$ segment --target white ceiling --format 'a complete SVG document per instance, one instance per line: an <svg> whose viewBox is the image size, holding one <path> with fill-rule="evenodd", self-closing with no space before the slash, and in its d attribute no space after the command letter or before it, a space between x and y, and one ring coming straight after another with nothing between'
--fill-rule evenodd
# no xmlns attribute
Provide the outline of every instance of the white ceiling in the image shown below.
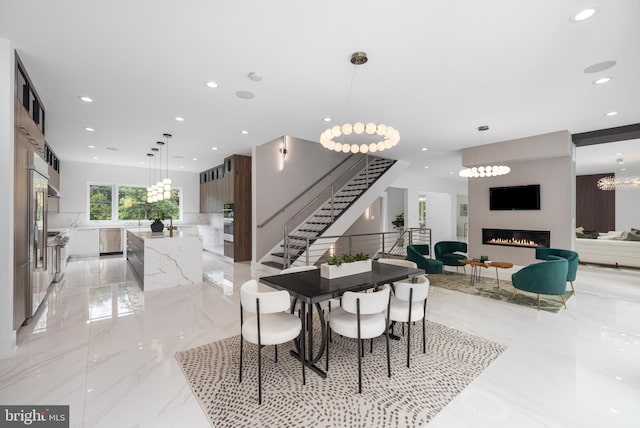
<svg viewBox="0 0 640 428"><path fill-rule="evenodd" d="M250 148L285 134L315 141L328 125L321 119L332 116L334 124L360 120L392 125L400 131L401 142L387 156L412 161L412 170L426 176L450 177L460 169L459 150L466 147L562 130L578 133L640 122L640 25L640 3L636 0L552 0L522 1L504 0L410 1L394 2L375 0L309 2L292 0L271 1L251 0L218 1L116 0L99 2L82 0L0 1L0 35L13 41L47 109L47 139L61 159L137 166L147 162L146 154L164 132L172 133L170 168L200 172L234 153L250 154ZM585 67L606 60L617 60L616 67L600 73L584 74ZM599 12L592 18L578 24L569 18L582 9L595 6ZM355 50L367 51L369 62L355 70L348 58ZM241 90L256 93L253 100L239 99L235 94ZM605 85L593 85L592 80L609 75L614 79ZM264 80L256 83L247 77L249 72L260 72ZM85 105L77 97L87 94L96 101ZM476 129L480 124L492 127L481 137ZM205 87L207 79L219 83L217 90ZM604 116L611 110L620 112L615 117ZM353 92L346 103L353 75ZM177 115L186 118L181 124L174 119Z"/></svg>

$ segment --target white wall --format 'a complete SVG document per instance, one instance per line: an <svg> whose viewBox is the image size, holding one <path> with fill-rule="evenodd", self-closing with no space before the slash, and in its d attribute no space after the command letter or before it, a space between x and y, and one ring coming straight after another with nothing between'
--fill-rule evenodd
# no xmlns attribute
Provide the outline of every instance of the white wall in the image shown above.
<svg viewBox="0 0 640 428"><path fill-rule="evenodd" d="M16 344L16 333L13 329L13 279L14 257L14 238L13 234L14 218L13 214L14 206L14 100L15 60L12 44L9 40L0 38L0 177L0 198L3 202L0 206L0 258L0 358L8 357L14 352Z"/></svg>
<svg viewBox="0 0 640 428"><path fill-rule="evenodd" d="M387 222L385 231L393 231L395 230L392 223L398 214L404 212L405 216L405 228L408 227L407 216L407 189L392 187L388 187L386 191L387 196L386 197L387 214L386 218Z"/></svg>
<svg viewBox="0 0 640 428"><path fill-rule="evenodd" d="M448 206L444 206L444 200L436 196L431 198L436 208L431 210L428 197L427 204L427 227L432 229L432 233L436 232L432 224L436 223L439 230L437 234L443 240L455 240L456 236L454 212L457 194L467 194L467 184L454 179L450 180L420 175L415 173L407 172L393 182L392 187L406 189L405 220L405 227L419 228L418 213L418 203L420 195L425 195L429 193L444 194L448 195ZM390 205L388 209L388 221L392 221L396 214ZM433 243L437 242L434 238Z"/></svg>
<svg viewBox="0 0 640 428"><path fill-rule="evenodd" d="M437 192L423 192L426 196L426 207L427 211L426 220L426 227L431 229L432 245L440 241L444 241L455 240L455 215L452 211L455 207L456 198L449 194Z"/></svg>
<svg viewBox="0 0 640 428"><path fill-rule="evenodd" d="M482 153L505 153L509 157L501 157L511 168L511 173L499 177L468 179L469 247L469 256L488 255L491 260L512 262L518 265L526 265L535 262L535 251L531 248L486 245L482 245L482 228L534 230L551 230L551 248L574 248L575 234L575 172L574 147L568 132L564 131L500 143L501 150L483 149ZM540 183L541 201L541 209L528 211L489 211L489 187L526 185ZM497 159L486 158L480 162L493 162ZM518 158L509 162L509 158Z"/></svg>
<svg viewBox="0 0 640 428"><path fill-rule="evenodd" d="M615 210L616 208L615 223L615 230L628 230L632 228L640 229L640 190L636 189L632 190L626 189L618 189L615 191L616 195ZM629 176L640 175L640 168L628 168L624 174ZM618 175L622 175L622 173L618 173Z"/></svg>
<svg viewBox="0 0 640 428"><path fill-rule="evenodd" d="M60 200L60 214L49 213L49 228L89 225L88 216L88 183L97 183L141 186L145 188L148 184L149 172L147 168L130 167L93 163L71 162L63 160L61 164L60 185L60 190L63 196ZM170 171L173 188L182 188L182 195L183 223L198 223L199 215L199 173Z"/></svg>

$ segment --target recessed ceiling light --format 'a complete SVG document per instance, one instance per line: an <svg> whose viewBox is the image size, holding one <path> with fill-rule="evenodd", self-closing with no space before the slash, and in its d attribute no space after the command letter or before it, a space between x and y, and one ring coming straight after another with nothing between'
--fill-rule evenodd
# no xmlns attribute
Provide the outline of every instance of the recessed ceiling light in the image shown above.
<svg viewBox="0 0 640 428"><path fill-rule="evenodd" d="M182 122L184 121L184 118L180 116L178 116L174 119L177 121Z"/></svg>
<svg viewBox="0 0 640 428"><path fill-rule="evenodd" d="M208 87L211 88L217 88L218 86L218 84L216 82L212 81L208 81L204 84Z"/></svg>
<svg viewBox="0 0 640 428"><path fill-rule="evenodd" d="M612 77L608 76L607 77L603 77L593 81L593 84L599 85L602 84L609 82L612 80Z"/></svg>
<svg viewBox="0 0 640 428"><path fill-rule="evenodd" d="M178 159L182 159L185 157L181 155L176 155L174 156L173 157L173 158Z"/></svg>
<svg viewBox="0 0 640 428"><path fill-rule="evenodd" d="M144 162L140 161L141 162L137 162L139 163L137 164L144 165Z"/></svg>
<svg viewBox="0 0 640 428"><path fill-rule="evenodd" d="M430 167L428 166L423 167L426 169L427 169Z"/></svg>
<svg viewBox="0 0 640 428"><path fill-rule="evenodd" d="M596 10L592 8L589 8L582 10L576 14L571 18L571 21L576 22L581 22L586 20L592 17L596 12Z"/></svg>
<svg viewBox="0 0 640 428"><path fill-rule="evenodd" d="M219 150L218 149L218 147L212 147L211 149L215 151Z"/></svg>
<svg viewBox="0 0 640 428"><path fill-rule="evenodd" d="M196 161L199 159L194 157L194 158L191 160Z"/></svg>
<svg viewBox="0 0 640 428"><path fill-rule="evenodd" d="M615 156L621 156L624 154L620 152L617 153L615 153Z"/></svg>
<svg viewBox="0 0 640 428"><path fill-rule="evenodd" d="M326 117L322 119L324 120L322 121L327 122L331 122L332 118L330 117Z"/></svg>
<svg viewBox="0 0 640 428"><path fill-rule="evenodd" d="M258 73L254 72L250 72L248 75L248 76L252 81L256 81L257 82L262 80L262 76Z"/></svg>
<svg viewBox="0 0 640 428"><path fill-rule="evenodd" d="M90 149L95 149L95 146L93 145L88 145L86 146Z"/></svg>
<svg viewBox="0 0 640 428"><path fill-rule="evenodd" d="M120 150L116 147L106 147L107 150L113 151L117 151Z"/></svg>
<svg viewBox="0 0 640 428"><path fill-rule="evenodd" d="M179 167L182 169L184 169L184 166L182 165Z"/></svg>
<svg viewBox="0 0 640 428"><path fill-rule="evenodd" d="M423 147L422 149L421 147L421 151L426 151L429 149L427 147Z"/></svg>
<svg viewBox="0 0 640 428"><path fill-rule="evenodd" d="M93 128L89 127L85 127L84 130L89 132L93 132L96 130Z"/></svg>
<svg viewBox="0 0 640 428"><path fill-rule="evenodd" d="M454 174L454 171L450 171L449 174Z"/></svg>
<svg viewBox="0 0 640 428"><path fill-rule="evenodd" d="M242 129L241 134L246 135L249 133L247 130L243 130Z"/></svg>
<svg viewBox="0 0 640 428"><path fill-rule="evenodd" d="M87 96L79 96L79 99L84 102L88 103L92 103L93 101L93 99Z"/></svg>
<svg viewBox="0 0 640 428"><path fill-rule="evenodd" d="M616 111L611 111L607 113L606 112L605 116L610 117L617 115L619 113Z"/></svg>
<svg viewBox="0 0 640 428"><path fill-rule="evenodd" d="M96 156L93 156L92 159L95 160L100 159Z"/></svg>
<svg viewBox="0 0 640 428"><path fill-rule="evenodd" d="M625 171L628 169L624 168L621 168L621 171Z"/></svg>

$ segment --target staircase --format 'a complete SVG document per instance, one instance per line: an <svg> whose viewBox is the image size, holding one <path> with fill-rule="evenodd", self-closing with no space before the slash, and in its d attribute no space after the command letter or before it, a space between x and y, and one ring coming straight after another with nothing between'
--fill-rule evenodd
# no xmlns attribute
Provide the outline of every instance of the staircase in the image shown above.
<svg viewBox="0 0 640 428"><path fill-rule="evenodd" d="M372 187L396 162L395 160L369 156L368 161L356 174L336 191L332 191L325 203L305 220L289 233L285 232L283 241L270 253L272 260L262 261L266 265L280 269L286 265L291 266L295 264L305 264L306 260L295 263L307 251L307 245L311 245L320 238ZM345 227L341 234L361 215L363 210L359 209L351 222ZM381 192L379 188L375 193L374 200ZM386 188L386 184L382 189Z"/></svg>

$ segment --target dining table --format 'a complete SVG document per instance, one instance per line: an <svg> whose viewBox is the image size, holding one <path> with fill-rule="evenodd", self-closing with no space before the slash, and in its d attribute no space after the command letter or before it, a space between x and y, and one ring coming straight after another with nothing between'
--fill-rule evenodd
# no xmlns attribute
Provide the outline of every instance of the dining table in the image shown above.
<svg viewBox="0 0 640 428"><path fill-rule="evenodd" d="M358 292L425 274L424 270L395 265L380 263L373 261L371 271L330 279L320 276L320 269L260 277L259 281L264 284L276 289L288 291L292 297L300 302L300 316L302 323L302 335L300 340L304 343L301 348L299 341L295 341L296 350L291 350L291 354L298 359L303 359L306 366L325 379L327 373L316 365L322 356L324 352L328 338L324 316L324 312L320 306L321 302L340 297L347 291ZM321 336L319 348L314 355L313 342L313 335L314 307L318 315ZM294 312L295 304L290 309ZM309 337L305 338L306 330Z"/></svg>

